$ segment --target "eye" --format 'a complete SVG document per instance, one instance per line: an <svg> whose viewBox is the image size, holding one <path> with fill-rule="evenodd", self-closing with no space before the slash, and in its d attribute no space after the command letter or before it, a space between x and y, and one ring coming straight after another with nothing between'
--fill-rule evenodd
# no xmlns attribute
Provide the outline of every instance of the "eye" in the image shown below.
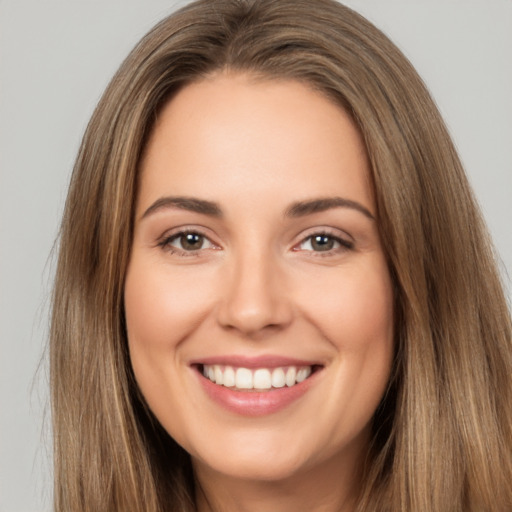
<svg viewBox="0 0 512 512"><path fill-rule="evenodd" d="M352 249L353 245L352 243L339 237L326 233L316 233L304 239L297 247L297 250L317 252L335 252L346 249Z"/></svg>
<svg viewBox="0 0 512 512"><path fill-rule="evenodd" d="M180 253L191 253L206 249L213 249L217 247L204 235L195 231L182 231L164 239L159 245L173 252Z"/></svg>

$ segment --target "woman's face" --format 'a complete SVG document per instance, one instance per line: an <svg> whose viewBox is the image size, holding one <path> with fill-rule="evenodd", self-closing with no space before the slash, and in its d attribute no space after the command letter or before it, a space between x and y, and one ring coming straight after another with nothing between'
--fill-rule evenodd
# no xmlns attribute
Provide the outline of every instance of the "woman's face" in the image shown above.
<svg viewBox="0 0 512 512"><path fill-rule="evenodd" d="M393 351L392 286L379 236L369 176L369 165L361 137L348 115L332 102L298 82L258 81L246 75L221 75L184 87L163 109L148 144L142 164L133 244L124 293L129 349L135 377L148 404L167 432L191 454L198 472L253 479L276 480L321 467L349 467L363 455L369 437L369 422L387 386Z"/></svg>

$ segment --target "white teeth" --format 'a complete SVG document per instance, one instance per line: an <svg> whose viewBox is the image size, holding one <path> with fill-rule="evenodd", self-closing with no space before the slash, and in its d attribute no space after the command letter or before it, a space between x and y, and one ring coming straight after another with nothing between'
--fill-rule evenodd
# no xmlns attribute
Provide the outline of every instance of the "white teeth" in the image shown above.
<svg viewBox="0 0 512 512"><path fill-rule="evenodd" d="M310 367L308 368L301 368L297 373L296 377L296 381L299 383L303 381L308 377L309 377L311 373L311 369Z"/></svg>
<svg viewBox="0 0 512 512"><path fill-rule="evenodd" d="M272 386L276 388L280 388L285 386L285 374L283 369L281 368L276 368L272 373Z"/></svg>
<svg viewBox="0 0 512 512"><path fill-rule="evenodd" d="M294 385L296 381L296 374L297 372L295 367L289 367L286 373L286 384L289 388L290 387Z"/></svg>
<svg viewBox="0 0 512 512"><path fill-rule="evenodd" d="M272 381L271 372L267 369L259 369L254 372L253 383L253 387L257 389L270 389L272 386Z"/></svg>
<svg viewBox="0 0 512 512"><path fill-rule="evenodd" d="M253 370L241 367L236 369L230 366L214 365L203 365L203 375L211 381L219 385L242 390L248 390L252 389L261 390L267 390L273 388L281 388L285 386L291 387L303 381L311 375L312 371L312 366L298 368L294 366L273 368L261 368Z"/></svg>
<svg viewBox="0 0 512 512"><path fill-rule="evenodd" d="M223 381L223 385L227 387L234 387L236 382L235 377L235 372L233 368L229 366L226 366L224 370Z"/></svg>
<svg viewBox="0 0 512 512"><path fill-rule="evenodd" d="M235 386L240 389L253 389L253 378L251 370L244 368L238 368L236 371L235 382Z"/></svg>
<svg viewBox="0 0 512 512"><path fill-rule="evenodd" d="M221 368L217 365L214 366L214 370L215 382L218 384L223 384L223 373Z"/></svg>

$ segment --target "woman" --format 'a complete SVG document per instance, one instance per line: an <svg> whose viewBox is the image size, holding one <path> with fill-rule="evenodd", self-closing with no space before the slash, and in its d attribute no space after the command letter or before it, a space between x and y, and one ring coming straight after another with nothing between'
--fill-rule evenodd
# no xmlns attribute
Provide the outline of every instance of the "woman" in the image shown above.
<svg viewBox="0 0 512 512"><path fill-rule="evenodd" d="M447 131L421 80L401 53L383 34L351 10L331 1L221 1L195 2L157 25L131 53L107 89L88 127L75 167L63 222L51 334L52 395L55 438L56 510L284 510L507 511L512 507L512 348L510 318L486 231Z"/></svg>

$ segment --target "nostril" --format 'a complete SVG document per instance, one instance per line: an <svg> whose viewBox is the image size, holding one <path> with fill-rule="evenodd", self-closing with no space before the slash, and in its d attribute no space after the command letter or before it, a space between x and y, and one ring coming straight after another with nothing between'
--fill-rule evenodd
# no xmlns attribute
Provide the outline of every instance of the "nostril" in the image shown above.
<svg viewBox="0 0 512 512"><path fill-rule="evenodd" d="M252 307L239 303L231 305L219 314L218 320L220 325L225 329L233 331L238 331L249 337L254 338L278 331L290 323L291 315L285 308L268 304L257 307L253 304Z"/></svg>
<svg viewBox="0 0 512 512"><path fill-rule="evenodd" d="M248 255L244 254L239 255L240 261L233 262L235 269L228 279L218 311L218 322L226 329L239 331L248 336L255 337L262 331L268 332L280 329L290 321L291 315L291 310L286 287L268 257L255 257L253 253Z"/></svg>

